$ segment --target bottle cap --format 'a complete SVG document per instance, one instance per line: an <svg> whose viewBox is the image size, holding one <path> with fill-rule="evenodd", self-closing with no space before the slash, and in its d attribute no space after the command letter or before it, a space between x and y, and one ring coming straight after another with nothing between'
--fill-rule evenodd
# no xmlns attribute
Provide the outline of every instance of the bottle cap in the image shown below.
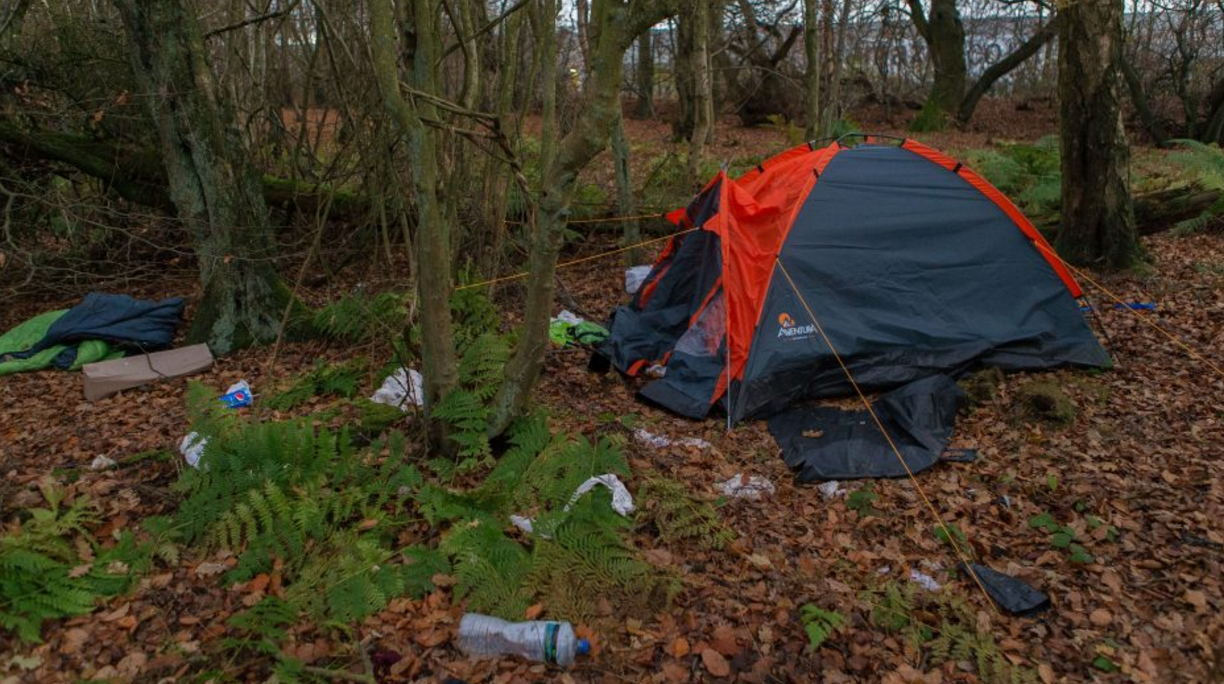
<svg viewBox="0 0 1224 684"><path fill-rule="evenodd" d="M591 649L589 640L584 638L577 641L576 648L576 653L579 655L588 655Z"/></svg>

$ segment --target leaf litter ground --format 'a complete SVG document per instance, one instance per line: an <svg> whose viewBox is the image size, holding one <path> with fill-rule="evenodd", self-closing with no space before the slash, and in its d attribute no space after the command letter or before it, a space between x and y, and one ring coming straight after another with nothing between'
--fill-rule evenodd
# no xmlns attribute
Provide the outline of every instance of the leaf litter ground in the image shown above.
<svg viewBox="0 0 1224 684"><path fill-rule="evenodd" d="M666 474L713 502L735 538L719 551L695 540L662 543L642 526L633 540L649 562L679 573L685 589L671 606L630 616L604 601L595 620L579 628L596 639L596 656L566 674L515 660L471 662L455 649L453 635L464 606L453 603L446 579L424 600L399 599L344 637L310 624L292 629L287 652L311 665L375 672L379 681L440 681L450 675L474 682L549 681L785 681L980 682L969 663L931 664L905 640L872 624L870 591L892 580L904 585L917 570L969 602L979 631L993 635L1004 657L1042 681L1220 682L1224 667L1223 487L1217 471L1224 447L1223 381L1138 319L1147 316L1210 356L1224 343L1224 237L1150 238L1153 265L1141 276L1101 277L1125 301L1157 302L1155 312L1116 311L1104 295L1093 292L1119 367L1100 374L1061 372L1008 376L994 396L958 422L955 445L976 448L982 456L976 463L940 465L919 476L944 520L962 531L979 560L1032 583L1052 597L1053 609L1037 618L1007 618L992 612L972 583L949 572L956 559L932 532L933 522L908 481L876 481L872 498L844 496L864 485L842 482L842 496L825 497L816 487L794 486L763 423L747 423L728 434L718 420L692 423L641 405L621 378L587 374L585 353L551 351L538 401L551 412L556 427L588 434L629 431L629 425L672 437L702 437L712 448L647 446L628 440L634 491L646 477ZM95 403L82 401L78 374L45 372L0 378L10 399L0 409L4 521L41 502L35 485L48 475L99 504L102 519L94 535L102 539L176 505L169 486L182 466L175 448L186 424L183 384L171 381ZM271 590L266 576L241 585L220 586L218 576L233 560L186 550L177 564L159 563L130 594L105 601L94 614L44 626L44 644L28 645L0 636L0 680L9 681L175 681L217 670L240 676L254 664L220 660L215 645L230 632L225 620ZM244 351L220 362L200 379L218 390L244 377L259 391L309 370L317 359L342 360L362 351L310 343L284 345L275 368L265 373L268 349ZM569 297L597 320L623 301L621 265L613 258L562 275ZM1027 383L1053 381L1071 397L1078 415L1067 429L1018 420L1017 396ZM810 653L799 614L806 603L843 614L847 622ZM719 499L718 485L738 473L763 476L777 485L775 494L757 499ZM47 305L25 301L4 314L4 327ZM577 257L611 247L611 237L594 237L575 251ZM100 454L121 462L118 467L95 471L88 466ZM1075 558L1059 534L1072 535L1085 554ZM510 309L520 293L511 286L500 293Z"/></svg>

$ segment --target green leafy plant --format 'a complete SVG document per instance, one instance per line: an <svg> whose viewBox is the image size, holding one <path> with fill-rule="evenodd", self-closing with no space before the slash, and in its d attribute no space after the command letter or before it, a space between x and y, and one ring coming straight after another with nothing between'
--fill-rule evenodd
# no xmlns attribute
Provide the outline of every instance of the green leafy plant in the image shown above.
<svg viewBox="0 0 1224 684"><path fill-rule="evenodd" d="M971 663L980 680L989 684L1029 683L1037 681L1036 670L1015 665L1002 653L990 632L978 632L976 611L959 596L945 589L933 592L920 591L916 584L888 581L881 587L860 593L860 598L870 605L870 620L872 624L890 633L896 634L924 654L926 661L935 666L950 661Z"/></svg>
<svg viewBox="0 0 1224 684"><path fill-rule="evenodd" d="M1061 176L1058 140L1056 136L1047 136L1034 143L1003 143L991 149L972 151L966 155L967 162L994 185L1017 202L1026 213L1035 216L1056 211L1061 203Z"/></svg>
<svg viewBox="0 0 1224 684"><path fill-rule="evenodd" d="M817 650L837 628L845 623L844 617L838 612L824 610L813 604L804 604L800 610L800 619L804 627L804 631L808 641L808 652Z"/></svg>
<svg viewBox="0 0 1224 684"><path fill-rule="evenodd" d="M625 478L630 472L618 442L608 437L597 440L551 433L543 416L534 416L520 421L511 429L510 447L478 487L460 493L434 486L423 487L418 498L422 514L434 525L450 524L439 546L454 566L456 596L467 598L474 609L510 618L520 618L527 606L540 599L554 616L575 619L589 618L595 610L594 597L605 596L626 607L670 600L678 585L642 561L624 538L631 522L612 511L610 494L601 486L574 500L575 489L589 477L609 473ZM505 521L511 513L533 517L533 531L523 543L507 535Z"/></svg>
<svg viewBox="0 0 1224 684"><path fill-rule="evenodd" d="M418 471L404 459L408 440L396 431L359 452L345 430L337 433L299 421L252 423L217 415L214 409L196 407L188 411L198 416L194 426L209 437L199 469L186 469L175 487L185 495L173 522L186 542L234 551L239 562L225 577L233 583L247 580L281 562L287 597L296 609L324 619L351 620L380 610L391 597L421 584L419 577L411 583L407 564L394 562L393 533L423 479Z"/></svg>
<svg viewBox="0 0 1224 684"><path fill-rule="evenodd" d="M856 511L860 517L866 517L877 513L873 505L879 498L872 485L868 484L852 492L847 496L846 503L848 509Z"/></svg>
<svg viewBox="0 0 1224 684"><path fill-rule="evenodd" d="M327 366L321 362L317 362L314 368L294 381L289 386L263 401L264 405L275 410L289 410L305 402L314 396L330 395L351 398L356 394L366 362L364 358L357 358L341 364Z"/></svg>
<svg viewBox="0 0 1224 684"><path fill-rule="evenodd" d="M721 549L735 536L722 522L711 503L696 498L688 485L669 478L655 476L646 480L638 491L638 499L644 502L641 517L653 526L659 539L664 543L673 543L683 541L693 541L706 548Z"/></svg>
<svg viewBox="0 0 1224 684"><path fill-rule="evenodd" d="M1193 181L1206 189L1218 192L1220 196L1197 216L1183 220L1174 225L1173 233L1178 236L1190 235L1201 231L1218 221L1219 217L1224 216L1224 150L1217 144L1206 145L1198 141L1186 139L1171 140L1183 149L1171 157L1172 161L1180 165L1191 177Z"/></svg>
<svg viewBox="0 0 1224 684"><path fill-rule="evenodd" d="M70 504L66 504L64 491L49 482L40 487L48 507L31 509L29 519L17 530L0 537L0 626L25 641L40 642L41 625L46 621L91 613L100 597L120 594L130 586L134 572L147 565L148 558L136 544L131 534L124 534L117 545L109 549L101 550L87 528L96 521L88 498L80 497ZM86 562L79 557L76 543L90 547L95 555L92 561Z"/></svg>
<svg viewBox="0 0 1224 684"><path fill-rule="evenodd" d="M1037 529L1043 529L1050 535L1049 539L1052 547L1066 552L1070 562L1078 564L1090 564L1095 562L1095 558L1079 541L1073 527L1060 524L1049 512L1044 512L1030 518L1028 523L1030 528Z"/></svg>
<svg viewBox="0 0 1224 684"><path fill-rule="evenodd" d="M409 295L391 292L372 294L364 290L358 290L331 303L315 312L312 319L313 326L318 333L336 341L355 344L381 337L400 335L407 323Z"/></svg>
<svg viewBox="0 0 1224 684"><path fill-rule="evenodd" d="M972 547L968 543L967 537L963 531L954 523L942 523L932 526L932 532L936 539L945 544L958 548L966 554L973 555Z"/></svg>

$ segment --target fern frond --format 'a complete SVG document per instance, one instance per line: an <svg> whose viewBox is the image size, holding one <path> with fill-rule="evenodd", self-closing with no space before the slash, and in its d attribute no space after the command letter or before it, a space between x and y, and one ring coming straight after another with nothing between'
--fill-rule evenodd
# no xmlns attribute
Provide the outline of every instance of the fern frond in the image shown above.
<svg viewBox="0 0 1224 684"><path fill-rule="evenodd" d="M643 510L642 516L654 526L661 541L671 543L692 540L708 548L719 549L734 538L733 532L724 525L711 504L695 498L687 485L671 479L662 477L654 477L646 480L637 494Z"/></svg>

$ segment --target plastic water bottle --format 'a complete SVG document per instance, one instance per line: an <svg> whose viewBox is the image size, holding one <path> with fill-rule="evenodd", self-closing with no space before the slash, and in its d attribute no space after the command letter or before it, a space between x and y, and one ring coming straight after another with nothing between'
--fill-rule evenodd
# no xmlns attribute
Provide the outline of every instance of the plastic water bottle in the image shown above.
<svg viewBox="0 0 1224 684"><path fill-rule="evenodd" d="M516 655L528 659L567 667L573 664L577 655L587 655L591 649L587 639L578 639L570 623L550 621L510 622L494 617L468 612L462 619L459 628L459 649L474 657L493 657L503 655Z"/></svg>

